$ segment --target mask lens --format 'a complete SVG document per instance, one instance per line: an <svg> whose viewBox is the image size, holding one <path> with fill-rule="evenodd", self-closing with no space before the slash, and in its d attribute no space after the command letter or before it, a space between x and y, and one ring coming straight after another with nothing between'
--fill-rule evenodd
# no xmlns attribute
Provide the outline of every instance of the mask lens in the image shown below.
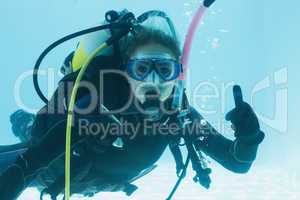
<svg viewBox="0 0 300 200"><path fill-rule="evenodd" d="M151 70L151 65L152 65L151 61L141 60L130 60L128 66L128 72L131 77L132 78L136 80L141 81L145 79L150 72Z"/></svg>
<svg viewBox="0 0 300 200"><path fill-rule="evenodd" d="M171 60L160 60L156 62L156 69L159 74L163 80L168 81L174 80L175 79L179 76L180 72L180 64L175 61Z"/></svg>
<svg viewBox="0 0 300 200"><path fill-rule="evenodd" d="M151 64L150 64L147 62L141 61L136 63L134 71L136 72L137 76L142 77L143 77L148 74L149 70L150 70Z"/></svg>

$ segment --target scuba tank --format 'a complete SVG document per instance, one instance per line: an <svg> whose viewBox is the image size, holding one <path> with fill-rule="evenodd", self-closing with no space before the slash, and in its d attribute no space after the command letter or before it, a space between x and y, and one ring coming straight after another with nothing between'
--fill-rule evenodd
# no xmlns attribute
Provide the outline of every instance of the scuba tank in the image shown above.
<svg viewBox="0 0 300 200"><path fill-rule="evenodd" d="M137 24L134 14L125 10L124 10L120 12L114 11L110 11L105 14L106 19L104 24L77 32L66 36L56 41L46 48L39 57L36 62L34 67L33 74L33 81L34 87L37 93L41 100L47 104L48 100L41 89L38 81L39 69L44 58L54 49L65 42L78 37L82 36L86 36L89 34L95 33L92 38L87 37L83 38L77 46L77 50L69 55L65 61L61 69L61 72L66 75L75 72L79 72L79 70L86 61L91 54L94 49L100 47L95 44L103 43L99 45L104 45L101 51L101 54L107 55L111 53L114 54L119 54L119 52L112 52L111 46L116 49L118 41L123 37L127 35L129 32L133 31L133 27ZM96 57L97 55L92 56Z"/></svg>
<svg viewBox="0 0 300 200"><path fill-rule="evenodd" d="M91 33L87 35L84 35L78 44L76 50L67 56L61 68L61 72L65 75L78 71L81 67L86 61L90 54L98 47L114 35L117 35L118 30L110 28L110 29L99 30ZM105 15L105 21L101 24L106 25L112 23L118 23L125 19L130 15L129 11L126 9L120 12L114 11L108 11ZM101 51L98 56L101 54L103 56L114 56L118 58L121 58L119 50L119 46L118 41L115 41L114 44Z"/></svg>

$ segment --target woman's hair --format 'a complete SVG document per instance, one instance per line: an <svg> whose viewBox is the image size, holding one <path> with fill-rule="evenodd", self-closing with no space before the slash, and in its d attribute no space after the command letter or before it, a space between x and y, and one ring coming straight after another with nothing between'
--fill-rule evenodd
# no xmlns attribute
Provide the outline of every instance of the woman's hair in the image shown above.
<svg viewBox="0 0 300 200"><path fill-rule="evenodd" d="M181 49L180 42L176 33L172 32L169 25L164 18L158 17L152 17L142 24L136 27L135 34L130 34L124 38L120 42L120 48L123 59L124 62L128 61L131 55L140 47L149 44L157 43L165 47L171 51L177 60L179 60L181 56Z"/></svg>

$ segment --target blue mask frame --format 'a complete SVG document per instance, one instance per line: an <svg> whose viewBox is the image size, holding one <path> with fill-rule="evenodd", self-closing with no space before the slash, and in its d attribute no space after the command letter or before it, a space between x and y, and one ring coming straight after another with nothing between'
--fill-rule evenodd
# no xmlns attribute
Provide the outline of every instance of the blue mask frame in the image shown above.
<svg viewBox="0 0 300 200"><path fill-rule="evenodd" d="M161 58L144 58L142 59L130 59L127 64L126 70L129 76L135 80L140 81L144 81L148 75L155 71L163 81L171 81L177 79L183 71L183 69L182 64L177 61L173 59ZM163 68L164 64L168 64L173 70L171 74L169 75L163 73L161 68L162 66ZM140 67L142 71L140 75L136 71L138 66L140 66ZM160 64L161 67L159 67Z"/></svg>

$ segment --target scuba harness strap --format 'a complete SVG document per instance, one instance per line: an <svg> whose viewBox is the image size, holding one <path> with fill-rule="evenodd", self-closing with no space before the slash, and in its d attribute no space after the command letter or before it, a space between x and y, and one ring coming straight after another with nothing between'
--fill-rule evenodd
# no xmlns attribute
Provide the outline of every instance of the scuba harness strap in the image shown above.
<svg viewBox="0 0 300 200"><path fill-rule="evenodd" d="M175 159L176 163L176 168L181 170L177 173L178 179L166 200L171 200L181 183L184 178L185 178L188 166L191 160L193 170L197 173L193 180L201 185L207 189L210 187L211 180L209 176L211 169L207 167L206 160L201 151L196 151L192 139L190 136L193 133L188 133L184 132L182 136L184 140L185 144L179 144L180 140L177 140L177 143L174 143L170 146L172 154ZM192 122L189 118L189 108L182 114L177 115L177 122L181 127L181 131L186 131L188 130L183 130ZM186 146L187 150L187 156L184 165L182 159L182 153L179 146ZM191 130L193 129L188 129Z"/></svg>

